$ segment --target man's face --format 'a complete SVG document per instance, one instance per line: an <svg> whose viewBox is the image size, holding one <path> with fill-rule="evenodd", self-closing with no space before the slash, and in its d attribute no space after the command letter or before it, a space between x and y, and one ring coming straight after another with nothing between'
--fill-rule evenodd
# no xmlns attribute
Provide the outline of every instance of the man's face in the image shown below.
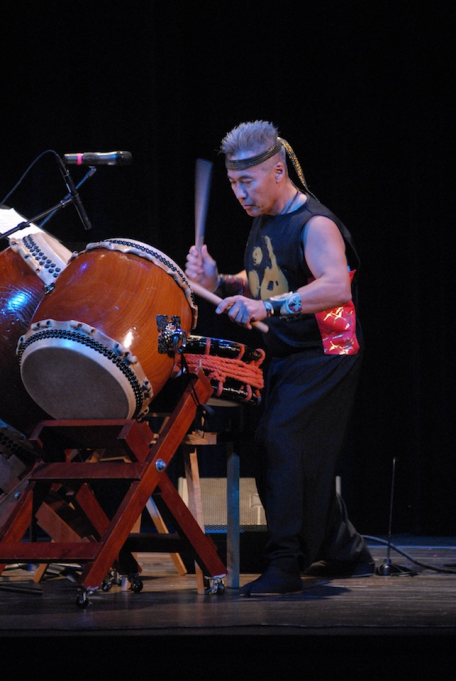
<svg viewBox="0 0 456 681"><path fill-rule="evenodd" d="M249 216L254 217L265 214L275 214L275 209L274 207L278 197L278 187L276 179L276 165L269 160L263 163L244 170L228 170L227 175L233 191L236 197ZM249 151L247 157L253 155Z"/></svg>

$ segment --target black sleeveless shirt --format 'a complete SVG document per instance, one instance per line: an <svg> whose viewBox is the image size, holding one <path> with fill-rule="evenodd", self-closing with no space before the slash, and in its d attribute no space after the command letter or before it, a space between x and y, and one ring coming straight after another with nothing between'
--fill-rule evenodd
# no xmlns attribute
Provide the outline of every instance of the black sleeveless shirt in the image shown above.
<svg viewBox="0 0 456 681"><path fill-rule="evenodd" d="M293 213L274 216L263 215L254 219L245 252L245 265L252 297L264 300L272 296L293 291L310 283L314 279L304 257L303 230L309 219L317 215L328 217L336 224L345 242L347 262L352 282L352 301L346 305L325 312L297 315L289 319L274 317L264 320L269 325L269 332L264 335L266 347L272 355L282 357L293 353L305 351L313 355L326 354L330 355L357 354L361 344L361 329L356 315L357 299L357 271L359 267L359 259L350 234L342 222L328 209L312 196L307 195L307 201Z"/></svg>

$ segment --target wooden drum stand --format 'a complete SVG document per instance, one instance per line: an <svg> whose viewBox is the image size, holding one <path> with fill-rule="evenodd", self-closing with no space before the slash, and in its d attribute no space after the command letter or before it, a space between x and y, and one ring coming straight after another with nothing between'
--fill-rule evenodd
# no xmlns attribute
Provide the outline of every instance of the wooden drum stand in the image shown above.
<svg viewBox="0 0 456 681"><path fill-rule="evenodd" d="M137 551L178 552L184 545L191 550L208 584L207 593L223 593L226 569L219 557L214 542L207 536L183 501L166 473L167 467L194 422L199 406L207 402L214 390L202 370L188 376L188 383L160 433L156 437L147 423L130 420L41 421L29 439L39 448L41 460L33 469L24 490L0 533L0 575L6 564L19 562L32 563L68 562L83 565L78 583L79 591L76 604L83 609L87 606L90 593L105 585L107 576L113 569L129 577L133 591L141 592L140 568L132 554ZM44 521L53 512L51 500L53 493L76 518L76 522L65 523L61 518L51 536L52 541L23 541L27 531L38 517ZM175 533L135 534L132 530L153 493L158 507L171 517ZM99 486L108 481L123 483L124 492L111 519L97 497ZM105 453L100 459L93 461L93 452L102 448Z"/></svg>

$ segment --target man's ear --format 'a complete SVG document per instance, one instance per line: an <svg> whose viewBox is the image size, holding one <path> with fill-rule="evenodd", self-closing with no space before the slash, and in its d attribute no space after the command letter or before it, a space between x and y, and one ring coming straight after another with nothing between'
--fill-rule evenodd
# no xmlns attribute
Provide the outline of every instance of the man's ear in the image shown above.
<svg viewBox="0 0 456 681"><path fill-rule="evenodd" d="M280 161L275 164L274 169L275 180L277 184L285 179L286 174L285 170L285 166L283 162Z"/></svg>

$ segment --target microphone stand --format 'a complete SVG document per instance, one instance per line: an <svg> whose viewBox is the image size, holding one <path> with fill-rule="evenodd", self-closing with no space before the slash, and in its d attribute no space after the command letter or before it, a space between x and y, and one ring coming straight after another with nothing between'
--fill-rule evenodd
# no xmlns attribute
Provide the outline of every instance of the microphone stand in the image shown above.
<svg viewBox="0 0 456 681"><path fill-rule="evenodd" d="M24 229L30 226L31 224L36 222L45 218L40 225L41 228L56 212L70 204L75 202L75 195L78 196L75 187L75 194L70 192L56 205L34 217L29 220L19 223L14 227L0 235L0 239L5 239L7 238L16 232ZM96 168L91 166L83 179L78 183L77 188L78 188L90 177L96 172Z"/></svg>
<svg viewBox="0 0 456 681"><path fill-rule="evenodd" d="M90 221L86 213L76 188L69 172L59 155L56 155L56 159L60 170L74 205L85 229L88 230L92 228Z"/></svg>
<svg viewBox="0 0 456 681"><path fill-rule="evenodd" d="M375 571L378 576L416 576L417 574L415 571L406 567L392 564L390 557L391 550L392 528L393 503L395 480L395 476L396 458L393 458L391 491L389 521L388 537L387 552L387 556L384 563L377 567Z"/></svg>
<svg viewBox="0 0 456 681"><path fill-rule="evenodd" d="M94 175L97 169L97 167L91 166L85 175L80 182L76 185L76 189L79 189L85 182L88 179ZM51 209L50 213L42 222L39 226L42 228L44 224L50 220L53 216L55 209ZM72 194L70 193L62 200L68 202L73 200Z"/></svg>

